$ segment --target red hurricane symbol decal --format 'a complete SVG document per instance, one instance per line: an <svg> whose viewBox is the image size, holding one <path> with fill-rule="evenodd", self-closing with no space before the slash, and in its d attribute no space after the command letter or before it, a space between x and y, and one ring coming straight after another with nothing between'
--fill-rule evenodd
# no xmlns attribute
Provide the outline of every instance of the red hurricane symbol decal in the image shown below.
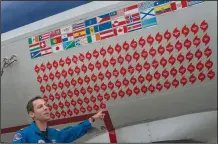
<svg viewBox="0 0 218 144"><path fill-rule="evenodd" d="M116 44L115 49L115 51L119 54L121 52L122 48L119 44Z"/></svg>
<svg viewBox="0 0 218 144"><path fill-rule="evenodd" d="M149 53L153 58L156 54L156 50L152 47L149 52Z"/></svg>
<svg viewBox="0 0 218 144"><path fill-rule="evenodd" d="M210 37L207 33L203 36L202 41L206 46L210 41Z"/></svg>
<svg viewBox="0 0 218 144"><path fill-rule="evenodd" d="M37 80L41 85L42 80L41 76L38 75Z"/></svg>
<svg viewBox="0 0 218 144"><path fill-rule="evenodd" d="M100 51L100 53L104 58L106 54L106 50L102 47Z"/></svg>
<svg viewBox="0 0 218 144"><path fill-rule="evenodd" d="M204 51L204 55L208 58L212 53L212 51L208 46Z"/></svg>
<svg viewBox="0 0 218 144"><path fill-rule="evenodd" d="M195 54L195 57L199 59L198 60L201 58L203 54L201 50L199 49L198 49Z"/></svg>
<svg viewBox="0 0 218 144"><path fill-rule="evenodd" d="M189 33L189 28L185 25L182 29L182 34L186 37Z"/></svg>
<svg viewBox="0 0 218 144"><path fill-rule="evenodd" d="M200 27L202 31L203 29L204 33L208 28L208 24L205 20L201 22Z"/></svg>
<svg viewBox="0 0 218 144"><path fill-rule="evenodd" d="M71 64L71 60L68 56L65 61L65 63L69 66Z"/></svg>
<svg viewBox="0 0 218 144"><path fill-rule="evenodd" d="M55 59L55 61L53 61L53 66L56 70L58 66L58 63Z"/></svg>
<svg viewBox="0 0 218 144"><path fill-rule="evenodd" d="M35 64L35 68L34 69L37 74L39 73L40 69L37 64L36 66Z"/></svg>
<svg viewBox="0 0 218 144"><path fill-rule="evenodd" d="M53 69L52 68L52 65L49 61L47 64L48 65L46 65L49 70Z"/></svg>
<svg viewBox="0 0 218 144"><path fill-rule="evenodd" d="M59 61L59 65L63 67L65 63L63 59L61 58Z"/></svg>
<svg viewBox="0 0 218 144"><path fill-rule="evenodd" d="M163 36L158 32L155 37L155 39L159 44L162 40Z"/></svg>
<svg viewBox="0 0 218 144"><path fill-rule="evenodd" d="M86 57L89 61L92 57L92 54L88 51L86 54Z"/></svg>
<svg viewBox="0 0 218 144"><path fill-rule="evenodd" d="M191 31L195 34L194 35L198 32L199 28L197 24L196 26L195 22L191 27Z"/></svg>
<svg viewBox="0 0 218 144"><path fill-rule="evenodd" d="M145 58L144 59L145 61L146 57L147 59L148 53L144 48L143 51L141 53L141 57Z"/></svg>
<svg viewBox="0 0 218 144"><path fill-rule="evenodd" d="M204 66L202 62L200 61L199 61L196 66L196 67L200 72L204 67Z"/></svg>
<svg viewBox="0 0 218 144"><path fill-rule="evenodd" d="M188 80L187 79L187 78L183 76L180 81L180 82L184 87L186 85Z"/></svg>
<svg viewBox="0 0 218 144"><path fill-rule="evenodd" d="M84 62L85 56L81 53L80 52L79 59L81 62Z"/></svg>
<svg viewBox="0 0 218 144"><path fill-rule="evenodd" d="M152 66L155 70L157 68L159 64L157 60L155 58L152 63Z"/></svg>
<svg viewBox="0 0 218 144"><path fill-rule="evenodd" d="M137 42L133 39L130 44L133 49L136 49L137 46Z"/></svg>
<svg viewBox="0 0 218 144"><path fill-rule="evenodd" d="M87 71L87 69L86 65L83 64L81 68L81 69L84 73L84 75Z"/></svg>
<svg viewBox="0 0 218 144"><path fill-rule="evenodd" d="M48 80L48 76L45 74L44 73L43 80L47 82Z"/></svg>
<svg viewBox="0 0 218 144"><path fill-rule="evenodd" d="M93 57L95 57L97 59L99 56L99 54L97 50L95 49L93 52Z"/></svg>
<svg viewBox="0 0 218 144"><path fill-rule="evenodd" d="M193 59L193 55L190 50L186 55L186 59L190 61L189 62Z"/></svg>
<svg viewBox="0 0 218 144"><path fill-rule="evenodd" d="M125 56L125 59L129 64L132 59L132 56L128 54Z"/></svg>
<svg viewBox="0 0 218 144"><path fill-rule="evenodd" d="M207 75L207 76L210 80L214 78L215 74L215 72L211 70L210 70Z"/></svg>
<svg viewBox="0 0 218 144"><path fill-rule="evenodd" d="M154 78L157 80L159 80L161 75L157 70L154 74Z"/></svg>
<svg viewBox="0 0 218 144"><path fill-rule="evenodd" d="M201 72L198 76L198 79L202 82L205 78L206 77L204 73Z"/></svg>
<svg viewBox="0 0 218 144"><path fill-rule="evenodd" d="M113 54L114 50L112 46L109 46L107 50L107 51L111 56Z"/></svg>
<svg viewBox="0 0 218 144"><path fill-rule="evenodd" d="M168 43L168 46L167 44L166 49L169 53L170 54L173 50L173 45L170 44L172 43Z"/></svg>
<svg viewBox="0 0 218 144"><path fill-rule="evenodd" d="M139 40L139 45L143 48L145 46L146 42L144 38L142 36Z"/></svg>
<svg viewBox="0 0 218 144"><path fill-rule="evenodd" d="M191 42L188 38L184 41L184 45L188 50L190 48L192 43Z"/></svg>
<svg viewBox="0 0 218 144"><path fill-rule="evenodd" d="M169 59L168 58L168 62L172 65L171 66L176 62L176 59L172 54Z"/></svg>
<svg viewBox="0 0 218 144"><path fill-rule="evenodd" d="M123 64L124 60L124 58L120 55L117 59L118 62L121 66Z"/></svg>
<svg viewBox="0 0 218 144"><path fill-rule="evenodd" d="M197 47L199 46L201 42L200 37L199 39L197 35L193 40L193 44Z"/></svg>
<svg viewBox="0 0 218 144"><path fill-rule="evenodd" d="M177 39L180 35L180 30L179 32L178 28L175 28L173 31L173 36Z"/></svg>
<svg viewBox="0 0 218 144"><path fill-rule="evenodd" d="M46 70L46 66L42 63L40 67L40 69L44 72Z"/></svg>
<svg viewBox="0 0 218 144"><path fill-rule="evenodd" d="M171 37L171 33L167 30L164 34L164 38L168 41L169 41Z"/></svg>
<svg viewBox="0 0 218 144"><path fill-rule="evenodd" d="M72 76L74 72L72 68L70 67L68 70L68 72L70 75L71 76Z"/></svg>
<svg viewBox="0 0 218 144"><path fill-rule="evenodd" d="M133 55L133 57L137 62L139 60L140 56L140 55L136 50Z"/></svg>
<svg viewBox="0 0 218 144"><path fill-rule="evenodd" d="M129 44L125 41L123 44L123 49L127 51L129 48Z"/></svg>
<svg viewBox="0 0 218 144"><path fill-rule="evenodd" d="M182 48L182 43L178 40L175 45L175 47L179 52Z"/></svg>
<svg viewBox="0 0 218 144"><path fill-rule="evenodd" d="M150 34L147 38L147 41L151 47L152 43L153 45L154 39Z"/></svg>
<svg viewBox="0 0 218 144"><path fill-rule="evenodd" d="M190 73L194 73L193 72L195 69L194 65L192 63L190 64L189 65L187 69Z"/></svg>
<svg viewBox="0 0 218 144"><path fill-rule="evenodd" d="M213 62L209 59L205 64L205 66L208 70L212 68L213 64Z"/></svg>
<svg viewBox="0 0 218 144"><path fill-rule="evenodd" d="M158 48L158 53L162 56L164 54L165 50L163 46L161 44Z"/></svg>

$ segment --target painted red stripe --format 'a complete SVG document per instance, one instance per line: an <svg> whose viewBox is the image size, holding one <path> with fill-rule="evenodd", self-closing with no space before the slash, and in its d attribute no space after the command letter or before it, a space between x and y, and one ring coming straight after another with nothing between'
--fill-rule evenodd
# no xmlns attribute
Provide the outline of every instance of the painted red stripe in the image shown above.
<svg viewBox="0 0 218 144"><path fill-rule="evenodd" d="M95 113L91 114L90 114L79 116L69 118L65 118L56 120L52 120L48 122L48 126L53 126L57 125L70 123L82 121L87 119L94 115ZM114 128L110 117L108 111L105 112L105 117L104 119L105 125L108 131L111 144L112 143L117 143L116 133ZM25 127L29 126L29 124L25 125L22 125L13 127L5 128L1 129L1 134L9 133L18 131L19 130Z"/></svg>
<svg viewBox="0 0 218 144"><path fill-rule="evenodd" d="M110 140L110 143L117 143L116 133L114 128L109 114L107 110L105 113L105 118L104 119L105 125L108 131Z"/></svg>
<svg viewBox="0 0 218 144"><path fill-rule="evenodd" d="M82 121L87 119L91 117L91 116L95 114L95 113L91 114L90 114L79 116L69 118L65 118L56 120L52 120L48 122L48 126L53 126L57 125L70 123ZM29 126L29 124L25 125L18 126L6 128L1 129L1 134L15 132L25 127Z"/></svg>

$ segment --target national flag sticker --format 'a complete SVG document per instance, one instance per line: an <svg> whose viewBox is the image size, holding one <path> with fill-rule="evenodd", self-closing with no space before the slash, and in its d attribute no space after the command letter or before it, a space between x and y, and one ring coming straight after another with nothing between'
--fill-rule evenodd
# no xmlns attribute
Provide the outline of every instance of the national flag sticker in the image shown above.
<svg viewBox="0 0 218 144"><path fill-rule="evenodd" d="M71 33L72 32L72 28L71 25L63 27L60 29L61 31L62 36L64 34Z"/></svg>
<svg viewBox="0 0 218 144"><path fill-rule="evenodd" d="M50 38L50 32L45 32L47 33L44 33L40 35L39 36L39 40L42 41Z"/></svg>
<svg viewBox="0 0 218 144"><path fill-rule="evenodd" d="M34 44L39 42L39 36L35 36L28 39L28 41L29 45Z"/></svg>
<svg viewBox="0 0 218 144"><path fill-rule="evenodd" d="M156 16L154 10L154 8L150 8L152 9L148 9L144 11L142 11L140 12L140 16L141 20L145 19L149 19L155 17Z"/></svg>
<svg viewBox="0 0 218 144"><path fill-rule="evenodd" d="M61 35L61 33L60 29L57 29L50 32L50 38L51 38Z"/></svg>
<svg viewBox="0 0 218 144"><path fill-rule="evenodd" d="M139 11L144 11L148 9L149 8L154 7L154 1L146 1L144 2L143 2L139 4L138 3L138 7Z"/></svg>
<svg viewBox="0 0 218 144"><path fill-rule="evenodd" d="M191 6L203 3L204 1L203 0L195 1L190 0L189 2L188 0L188 6Z"/></svg>
<svg viewBox="0 0 218 144"><path fill-rule="evenodd" d="M88 43L93 43L97 41L101 40L100 34L98 32L97 34L89 35L88 34L87 39Z"/></svg>
<svg viewBox="0 0 218 144"><path fill-rule="evenodd" d="M97 16L97 22L100 23L105 22L110 20L110 14L108 13L109 14L105 14L103 15Z"/></svg>
<svg viewBox="0 0 218 144"><path fill-rule="evenodd" d="M54 46L53 45L52 49L54 53L58 53L57 52L63 51L63 47L62 44L59 44Z"/></svg>
<svg viewBox="0 0 218 144"><path fill-rule="evenodd" d="M49 39L45 40L40 42L40 48L44 48L52 46L51 45Z"/></svg>
<svg viewBox="0 0 218 144"><path fill-rule="evenodd" d="M157 21L155 16L154 18L148 19L143 20L142 23L142 27L144 28L153 27L151 26L156 26L157 25Z"/></svg>
<svg viewBox="0 0 218 144"><path fill-rule="evenodd" d="M124 10L123 9L119 9L121 10L114 11L110 13L110 17L111 19L115 19L119 17L124 16Z"/></svg>
<svg viewBox="0 0 218 144"><path fill-rule="evenodd" d="M175 11L180 9L185 8L188 6L187 3L187 1L181 1L183 0L179 1L172 1L171 3L171 7L172 11Z"/></svg>
<svg viewBox="0 0 218 144"><path fill-rule="evenodd" d="M75 41L68 41L63 43L63 47L66 51L66 49L70 49L75 47Z"/></svg>
<svg viewBox="0 0 218 144"><path fill-rule="evenodd" d="M61 36L62 38L62 42L71 41L69 40L74 40L73 33L67 33L69 34L65 34Z"/></svg>
<svg viewBox="0 0 218 144"><path fill-rule="evenodd" d="M76 39L75 41L75 45L76 47L81 45L81 43L80 39Z"/></svg>
<svg viewBox="0 0 218 144"><path fill-rule="evenodd" d="M87 28L86 29L86 35L94 34L95 33L99 32L99 28L98 25L94 25L96 26L91 26Z"/></svg>
<svg viewBox="0 0 218 144"><path fill-rule="evenodd" d="M42 48L41 51L41 55L43 56L47 55L52 54L52 48L50 47L46 47L48 48Z"/></svg>
<svg viewBox="0 0 218 144"><path fill-rule="evenodd" d="M126 24L126 20L125 17L121 16L123 17L120 17L116 19L112 20L112 26L115 27L121 26Z"/></svg>
<svg viewBox="0 0 218 144"><path fill-rule="evenodd" d="M120 26L122 27L118 27L116 28L117 32L117 35L122 35L126 33L127 33L127 26Z"/></svg>
<svg viewBox="0 0 218 144"><path fill-rule="evenodd" d="M38 50L31 52L30 53L31 59L32 59L36 58L41 57L41 52L39 48Z"/></svg>
<svg viewBox="0 0 218 144"><path fill-rule="evenodd" d="M135 23L127 25L127 29L129 33L130 32L141 29L142 27L142 26L141 22L136 22L138 23Z"/></svg>
<svg viewBox="0 0 218 144"><path fill-rule="evenodd" d="M34 52L40 50L40 43L36 43L36 44L29 45L30 52Z"/></svg>
<svg viewBox="0 0 218 144"><path fill-rule="evenodd" d="M73 31L77 31L78 30L86 28L85 27L85 26L84 22L79 22L72 25L72 27Z"/></svg>
<svg viewBox="0 0 218 144"><path fill-rule="evenodd" d="M124 11L125 16L126 15L130 15L136 13L138 13L138 5L132 5L130 6L125 8Z"/></svg>
<svg viewBox="0 0 218 144"><path fill-rule="evenodd" d="M167 4L161 5L154 8L154 10L156 14L156 15L160 15L171 11L171 6L168 2Z"/></svg>
<svg viewBox="0 0 218 144"><path fill-rule="evenodd" d="M62 42L62 39L60 35L59 37L53 38L50 39L51 45L53 45L58 44Z"/></svg>

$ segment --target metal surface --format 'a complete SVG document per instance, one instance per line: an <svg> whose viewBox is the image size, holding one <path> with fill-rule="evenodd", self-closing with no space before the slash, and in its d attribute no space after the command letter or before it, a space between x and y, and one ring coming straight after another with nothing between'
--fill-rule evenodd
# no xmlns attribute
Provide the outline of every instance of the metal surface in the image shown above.
<svg viewBox="0 0 218 144"><path fill-rule="evenodd" d="M138 143L145 143L162 141L179 140L193 140L201 142L207 142L216 143L217 141L217 111L207 111L209 112L196 113L175 117L165 119L161 120L136 124L131 124L131 126L126 126L119 128L116 131L119 144L120 143L133 143L131 142ZM87 142L92 142L97 143L102 142L106 143L110 141L109 140L103 138L107 135L105 134L101 134L97 136L88 140Z"/></svg>
<svg viewBox="0 0 218 144"><path fill-rule="evenodd" d="M34 71L34 66L39 63L62 59L80 53L84 53L95 48L99 50L103 47L107 47L112 44L121 43L135 39L139 39L141 36L146 37L150 34L154 35L158 32L164 32L168 29L171 30L176 27L181 27L185 25L191 26L194 23L199 23L205 20L209 23L208 33L211 38L210 46L213 51L211 59L214 63L213 68L215 72L215 78L212 80L207 80L201 83L199 81L192 85L188 85L184 87L172 88L167 91L156 92L152 94L141 95L129 97L127 96L122 99L112 100L107 103L108 108L114 127L119 128L126 125L142 121L151 121L198 112L217 109L217 31L217 13L217 2L212 2L208 1L203 4L198 5L178 11L158 16L158 26L147 29L144 29L124 35L101 41L97 43L89 44L48 56L32 60L30 58L27 37L29 37L51 29L69 24L78 19L78 14L76 18L71 18L50 26L46 25L41 29L35 29L33 30L27 27L23 29L22 33L18 33L17 37L14 37L12 33L5 35L5 39L3 46L8 48L1 49L1 57L9 56L15 53L18 55L18 62L13 67L6 69L2 78L1 93L1 107L2 105L1 114L1 127L4 128L27 124L31 123L31 120L26 113L25 106L28 100L36 95L41 95L40 86L36 79L36 74ZM147 142L151 141L168 139L174 129L169 129L169 135L165 135L164 131L157 132L158 128L167 128L163 126L161 121L161 125L158 123L149 123L149 128L152 135L150 140L142 138L148 138L148 136L139 135L136 129L134 130L135 138L130 139L130 131L126 128L123 130L117 130L118 141L121 142L127 136L131 142L139 140ZM199 138L203 135L207 132L205 126L212 127L207 124L213 121L214 127L215 113L210 114L214 116L205 115L208 121L204 121L200 116L198 125L192 125L203 129L193 129L193 130L205 132L205 133L196 133L196 138ZM121 7L125 7L124 2L117 5L111 5L104 9L95 10L86 15L84 11L83 18L98 14L104 13L108 10L116 10ZM97 137L92 142L97 141L106 142L108 139L108 135L104 134L104 137ZM5 134L0 136L5 139L5 142L10 142L9 136L14 134ZM139 127L147 130L147 126L143 126ZM57 19L64 16L58 15ZM186 126L184 129L189 134ZM180 138L175 133L175 138ZM181 125L187 125L187 123L181 123ZM87 137L84 137L83 141L87 140ZM101 124L96 125L100 128ZM168 122L162 122L167 125ZM211 128L210 131L215 132ZM121 134L126 132L126 135ZM180 126L174 128L181 128ZM96 133L102 132L101 130Z"/></svg>

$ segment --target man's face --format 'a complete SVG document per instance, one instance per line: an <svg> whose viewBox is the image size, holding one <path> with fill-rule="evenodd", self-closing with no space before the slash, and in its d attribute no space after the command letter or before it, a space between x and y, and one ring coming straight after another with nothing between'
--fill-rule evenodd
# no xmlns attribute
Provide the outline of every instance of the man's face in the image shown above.
<svg viewBox="0 0 218 144"><path fill-rule="evenodd" d="M34 118L34 120L45 121L49 120L50 118L50 111L48 107L47 106L46 102L42 99L38 99L34 101L33 100L33 104L34 112L32 112L31 111L30 116Z"/></svg>

